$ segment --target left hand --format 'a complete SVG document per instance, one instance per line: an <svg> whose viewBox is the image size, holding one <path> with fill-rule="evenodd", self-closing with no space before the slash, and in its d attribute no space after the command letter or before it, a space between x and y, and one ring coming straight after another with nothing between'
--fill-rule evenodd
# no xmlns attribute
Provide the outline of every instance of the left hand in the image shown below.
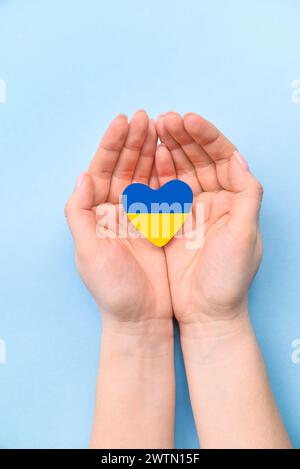
<svg viewBox="0 0 300 469"><path fill-rule="evenodd" d="M110 206L115 214L123 210L119 199L125 187L133 182L142 182L155 188L158 183L156 177L151 174L157 142L157 136L154 123L143 110L135 113L129 124L126 116L122 115L115 117L105 134L87 172L83 174L79 184L66 206L66 214L75 243L77 267L84 282L94 297L106 322L113 323L120 327L127 325L131 328L137 326L148 331L152 323L155 328L170 331L172 323L172 308L167 273L165 254L163 250L152 245L146 240L139 237L119 237L119 227L124 228L121 221L111 229L113 238L98 236L96 230L97 224L96 209L100 204L103 208Z"/></svg>

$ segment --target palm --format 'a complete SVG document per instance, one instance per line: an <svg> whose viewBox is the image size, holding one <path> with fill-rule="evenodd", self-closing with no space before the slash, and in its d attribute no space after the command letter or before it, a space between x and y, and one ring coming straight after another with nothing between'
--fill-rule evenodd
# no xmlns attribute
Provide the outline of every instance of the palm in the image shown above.
<svg viewBox="0 0 300 469"><path fill-rule="evenodd" d="M98 239L93 270L90 271L91 279L89 286L98 303L104 311L109 311L117 317L132 320L138 320L149 319L149 315L156 317L171 315L170 296L167 276L165 256L163 250L157 248L142 238L132 238L120 239L116 238Z"/></svg>
<svg viewBox="0 0 300 469"><path fill-rule="evenodd" d="M204 227L202 246L197 249L187 249L187 240L183 238L174 239L165 249L171 285L177 285L172 294L172 299L175 312L183 320L189 322L193 320L200 310L204 311L208 309L208 305L214 305L219 312L226 312L239 297L244 273L249 262L248 253L237 259L238 253L245 252L243 245L244 241L235 237L230 228L228 203L233 194L224 191L217 193L203 193L204 205L206 216ZM235 258L237 260L235 269L229 268Z"/></svg>

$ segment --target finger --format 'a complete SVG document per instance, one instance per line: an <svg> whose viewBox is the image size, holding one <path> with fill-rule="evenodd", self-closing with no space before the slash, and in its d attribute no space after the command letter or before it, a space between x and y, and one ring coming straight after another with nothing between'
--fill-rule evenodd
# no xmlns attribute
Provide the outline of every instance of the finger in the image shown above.
<svg viewBox="0 0 300 469"><path fill-rule="evenodd" d="M172 137L166 130L164 125L164 121L166 114L162 114L157 117L156 124L156 128L158 136L161 142L162 143L167 146L167 147L171 152L174 148L178 148L179 146L176 141Z"/></svg>
<svg viewBox="0 0 300 469"><path fill-rule="evenodd" d="M108 199L109 202L114 203L118 203L119 197L127 186L127 185L131 183L141 150L144 144L147 134L149 122L149 119L145 111L138 111L133 116L130 122L127 138L116 165L113 172L112 177Z"/></svg>
<svg viewBox="0 0 300 469"><path fill-rule="evenodd" d="M159 188L159 183L156 168L154 163L152 169L149 182L149 186L153 189L155 189L155 190Z"/></svg>
<svg viewBox="0 0 300 469"><path fill-rule="evenodd" d="M214 162L205 151L192 137L185 128L183 118L177 113L172 112L165 115L164 121L165 129L181 148L193 166L199 182L203 190L208 192L220 190L221 187L218 181L216 170L216 166Z"/></svg>
<svg viewBox="0 0 300 469"><path fill-rule="evenodd" d="M93 255L97 246L96 227L96 221L95 214L93 210L94 196L94 189L92 177L87 173L83 173L78 179L75 190L65 207L65 213L68 223L70 229L76 245L76 251L80 254L88 254Z"/></svg>
<svg viewBox="0 0 300 469"><path fill-rule="evenodd" d="M184 116L184 126L197 143L202 146L209 156L216 162L230 159L235 147L214 125L199 115L193 113L189 113Z"/></svg>
<svg viewBox="0 0 300 469"><path fill-rule="evenodd" d="M138 162L135 169L132 182L137 182L145 184L148 184L154 163L154 159L157 143L157 134L154 121L151 118L149 121L148 132L147 136L139 157Z"/></svg>
<svg viewBox="0 0 300 469"><path fill-rule="evenodd" d="M184 126L187 131L194 139L205 151L216 164L217 175L219 182L223 188L229 190L228 164L231 157L236 148L215 126L203 118L193 113L188 113L184 118Z"/></svg>
<svg viewBox="0 0 300 469"><path fill-rule="evenodd" d="M157 129L160 139L167 147L170 150L175 167L177 177L187 183L191 188L195 196L196 196L201 192L201 188L193 165L189 159L186 155L181 146L173 137L168 131L165 125L165 121L168 115L167 113L166 115L158 118L157 121Z"/></svg>
<svg viewBox="0 0 300 469"><path fill-rule="evenodd" d="M245 236L249 233L256 233L263 192L262 186L251 173L245 160L239 152L235 151L230 160L229 165L229 175L230 183L233 194L232 205L230 211L230 223L232 228L236 229L237 233L241 234Z"/></svg>
<svg viewBox="0 0 300 469"><path fill-rule="evenodd" d="M155 158L155 166L159 183L161 186L172 180L177 178L175 166L173 160L171 153L168 149L164 144L160 144L157 148Z"/></svg>
<svg viewBox="0 0 300 469"><path fill-rule="evenodd" d="M88 170L89 174L93 176L94 190L94 205L98 205L106 200L108 195L112 174L119 157L120 152L124 145L128 132L128 128L129 128L127 116L123 115L119 115L111 123L103 137Z"/></svg>

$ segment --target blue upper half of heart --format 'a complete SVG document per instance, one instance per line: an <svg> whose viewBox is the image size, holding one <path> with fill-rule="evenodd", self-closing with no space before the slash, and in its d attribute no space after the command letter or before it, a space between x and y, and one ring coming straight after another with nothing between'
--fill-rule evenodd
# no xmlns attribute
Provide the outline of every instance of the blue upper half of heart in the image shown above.
<svg viewBox="0 0 300 469"><path fill-rule="evenodd" d="M188 213L191 208L193 200L193 193L189 185L179 180L171 180L160 188L156 190L152 189L148 186L140 183L134 183L128 186L124 191L122 195L122 203L124 208L127 213Z"/></svg>

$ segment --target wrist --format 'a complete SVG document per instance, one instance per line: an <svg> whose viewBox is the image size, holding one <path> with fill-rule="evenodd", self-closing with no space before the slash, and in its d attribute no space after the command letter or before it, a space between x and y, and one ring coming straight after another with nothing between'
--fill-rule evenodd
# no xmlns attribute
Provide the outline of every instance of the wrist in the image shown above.
<svg viewBox="0 0 300 469"><path fill-rule="evenodd" d="M241 330L251 328L251 325L247 307L238 310L232 311L230 315L225 316L203 315L199 314L197 318L193 321L179 321L179 325L181 337L184 337L194 339L202 339L214 337L216 338L237 333Z"/></svg>
<svg viewBox="0 0 300 469"><path fill-rule="evenodd" d="M193 314L185 314L180 317L178 321L181 335L184 336L193 338L216 337L234 333L234 332L240 328L251 327L249 319L247 298L235 305L219 306L207 305L199 307L198 311L194 311Z"/></svg>
<svg viewBox="0 0 300 469"><path fill-rule="evenodd" d="M102 334L101 345L102 351L107 348L113 354L121 354L126 356L143 357L154 357L167 354L173 353L173 320L168 318L154 318L136 321L122 322L103 315L102 324Z"/></svg>
<svg viewBox="0 0 300 469"><path fill-rule="evenodd" d="M240 353L256 344L256 340L249 317L247 309L242 313L230 319L221 318L209 321L200 321L193 323L185 324L179 323L180 331L181 343L185 360L193 361L203 365L215 366L233 364Z"/></svg>

